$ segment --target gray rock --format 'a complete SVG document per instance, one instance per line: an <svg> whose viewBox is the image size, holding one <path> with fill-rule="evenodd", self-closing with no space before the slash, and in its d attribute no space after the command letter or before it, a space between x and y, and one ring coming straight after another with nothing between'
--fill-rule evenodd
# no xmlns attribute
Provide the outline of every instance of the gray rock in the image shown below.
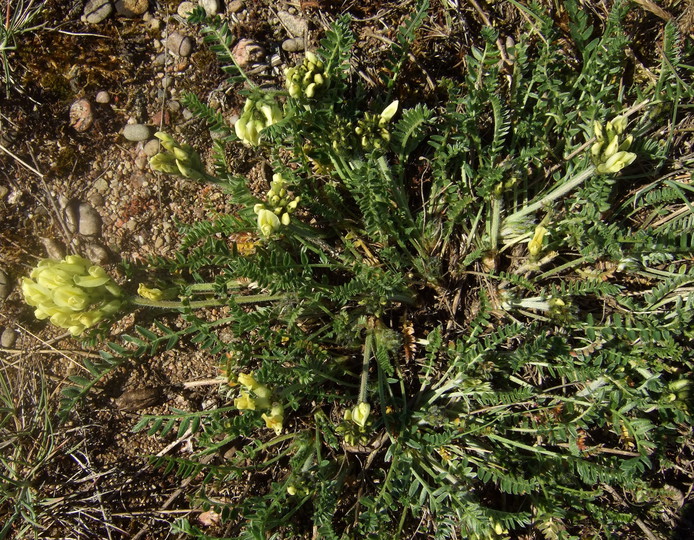
<svg viewBox="0 0 694 540"><path fill-rule="evenodd" d="M102 193L108 190L109 186L108 182L103 178L98 178L94 183L94 189L99 192Z"/></svg>
<svg viewBox="0 0 694 540"><path fill-rule="evenodd" d="M190 38L177 32L174 32L168 36L166 44L167 48L173 53L180 56L185 57L190 55L192 51L193 43Z"/></svg>
<svg viewBox="0 0 694 540"><path fill-rule="evenodd" d="M88 196L88 202L95 208L103 206L105 201L104 202L104 197L98 192L94 192Z"/></svg>
<svg viewBox="0 0 694 540"><path fill-rule="evenodd" d="M148 0L116 0L115 5L116 12L120 15L131 18L139 16L146 12L148 8Z"/></svg>
<svg viewBox="0 0 694 540"><path fill-rule="evenodd" d="M228 4L227 9L230 13L236 13L240 11L245 8L243 0L234 0Z"/></svg>
<svg viewBox="0 0 694 540"><path fill-rule="evenodd" d="M208 16L213 16L219 13L219 4L218 0L198 0L198 4L203 8Z"/></svg>
<svg viewBox="0 0 694 540"><path fill-rule="evenodd" d="M100 216L92 206L86 203L81 203L78 208L79 216L78 231L81 235L88 236L94 236L100 234L102 222Z"/></svg>
<svg viewBox="0 0 694 540"><path fill-rule="evenodd" d="M154 62L153 60L154 65L165 65L166 63L166 53L160 53L155 57Z"/></svg>
<svg viewBox="0 0 694 540"><path fill-rule="evenodd" d="M195 8L195 4L191 1L184 1L179 4L177 9L177 13L181 18L187 19L190 14Z"/></svg>
<svg viewBox="0 0 694 540"><path fill-rule="evenodd" d="M8 297L12 290L12 283L8 275L4 269L0 268L0 301L4 300Z"/></svg>
<svg viewBox="0 0 694 540"><path fill-rule="evenodd" d="M145 144L143 150L146 156L151 157L159 153L160 145L160 141L157 139L152 139Z"/></svg>
<svg viewBox="0 0 694 540"><path fill-rule="evenodd" d="M106 91L99 91L96 96L95 99L96 102L102 104L106 104L110 102L110 94Z"/></svg>
<svg viewBox="0 0 694 540"><path fill-rule="evenodd" d="M48 258L56 260L61 260L65 257L66 253L65 246L59 241L55 239L51 238L39 238L43 244L47 254Z"/></svg>
<svg viewBox="0 0 694 540"><path fill-rule="evenodd" d="M4 348L11 348L14 346L16 339L16 334L14 330L10 328L5 328L0 337L0 345Z"/></svg>
<svg viewBox="0 0 694 540"><path fill-rule="evenodd" d="M286 11L278 11L277 15L281 23L292 37L304 37L308 32L308 25L307 21L292 14Z"/></svg>
<svg viewBox="0 0 694 540"><path fill-rule="evenodd" d="M84 253L87 259L93 263L97 265L101 265L106 264L110 262L111 255L107 248L99 244L93 243L89 243L84 248Z"/></svg>
<svg viewBox="0 0 694 540"><path fill-rule="evenodd" d="M69 201L64 207L63 213L64 213L65 224L69 232L73 233L73 234L78 232L79 220L79 203L76 201Z"/></svg>
<svg viewBox="0 0 694 540"><path fill-rule="evenodd" d="M291 38L284 41L281 46L284 51L289 52L298 52L303 51L305 47L305 43L303 38Z"/></svg>
<svg viewBox="0 0 694 540"><path fill-rule="evenodd" d="M123 130L123 135L125 139L134 142L143 141L148 139L150 135L150 128L143 124L127 124Z"/></svg>
<svg viewBox="0 0 694 540"><path fill-rule="evenodd" d="M84 7L83 16L83 20L90 24L98 24L107 18L113 12L113 7L110 0L89 0Z"/></svg>

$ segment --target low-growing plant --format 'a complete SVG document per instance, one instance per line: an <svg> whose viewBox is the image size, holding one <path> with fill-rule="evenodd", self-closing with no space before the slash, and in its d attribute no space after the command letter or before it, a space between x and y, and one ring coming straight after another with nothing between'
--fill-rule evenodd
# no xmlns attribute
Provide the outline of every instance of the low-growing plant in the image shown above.
<svg viewBox="0 0 694 540"><path fill-rule="evenodd" d="M174 332L161 321L113 344L66 393L65 414L111 367L161 348L173 349L183 335L219 357L227 405L219 409L143 416L133 429L156 435L194 433L197 451L189 458L164 456L152 461L166 473L205 477L192 499L219 514L235 538L381 538L420 537L507 538L532 530L548 538L608 538L652 522L669 496L656 472L674 478L673 454L691 432L693 234L692 158L677 150L678 126L692 97L690 68L681 61L683 44L673 23L665 25L662 62L645 83L628 81L622 23L629 6L618 1L600 33L576 2L565 2L571 45L579 51L573 63L565 62L567 39L539 9L521 6L530 28L526 38L501 51L496 30L483 28L484 46L470 50L464 80L438 80L439 102L420 103L398 84L429 6L422 0L397 33L378 96L359 86L349 68L354 39L347 16L335 20L318 48L286 72L285 89L259 87L236 63L230 50L234 38L226 24L197 10L190 17L248 100L234 127L193 94L184 101L215 133L211 168L193 148L162 132L163 152L151 159L154 170L216 185L227 192L237 211L185 227L180 252L172 259L156 258L151 265L178 277L168 283L141 287L134 304L179 309L188 325ZM244 144L272 164L272 180L257 192L227 165L228 151ZM185 518L173 528L202 539L208 536ZM198 308L224 306L225 318L210 320ZM242 497L234 486L247 482L254 488ZM237 453L222 458L232 444Z"/></svg>
<svg viewBox="0 0 694 540"><path fill-rule="evenodd" d="M0 67L2 71L2 77L5 87L6 96L9 97L11 89L18 87L14 74L15 70L10 59L11 53L16 50L22 35L40 29L43 24L36 24L36 20L44 8L43 3L36 3L32 0L18 0L12 1L8 0L3 4L4 8L0 14Z"/></svg>

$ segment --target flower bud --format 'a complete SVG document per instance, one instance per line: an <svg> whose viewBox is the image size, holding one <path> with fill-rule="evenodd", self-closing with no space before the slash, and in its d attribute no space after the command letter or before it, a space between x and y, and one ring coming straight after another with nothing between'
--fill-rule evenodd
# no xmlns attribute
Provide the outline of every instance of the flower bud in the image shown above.
<svg viewBox="0 0 694 540"><path fill-rule="evenodd" d="M366 402L360 402L352 411L352 421L363 429L365 426L367 421L370 414L371 406Z"/></svg>
<svg viewBox="0 0 694 540"><path fill-rule="evenodd" d="M266 209L260 209L258 212L258 226L262 234L267 237L272 235L276 231L280 228L280 220L277 215L273 212Z"/></svg>
<svg viewBox="0 0 694 540"><path fill-rule="evenodd" d="M532 257L536 257L540 253L542 249L543 241L544 237L547 232L546 228L540 225L541 226L536 227L534 235L530 242L528 244L528 251Z"/></svg>

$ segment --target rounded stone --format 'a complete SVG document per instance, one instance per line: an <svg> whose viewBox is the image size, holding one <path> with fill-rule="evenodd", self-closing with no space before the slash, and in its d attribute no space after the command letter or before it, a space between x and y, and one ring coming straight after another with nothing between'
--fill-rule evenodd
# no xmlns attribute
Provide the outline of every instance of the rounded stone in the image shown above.
<svg viewBox="0 0 694 540"><path fill-rule="evenodd" d="M92 206L86 203L81 203L78 208L79 216L78 231L81 235L88 236L95 236L100 234L102 221L100 216Z"/></svg>
<svg viewBox="0 0 694 540"><path fill-rule="evenodd" d="M147 11L149 2L146 0L116 0L115 5L116 12L120 15L131 18L139 16L143 14Z"/></svg>
<svg viewBox="0 0 694 540"><path fill-rule="evenodd" d="M7 298L11 292L12 288L12 284L10 279L8 275L4 269L0 268L0 301Z"/></svg>
<svg viewBox="0 0 694 540"><path fill-rule="evenodd" d="M238 65L243 68L251 64L251 63L259 61L263 57L265 52L262 46L252 39L241 38L232 49L232 54Z"/></svg>
<svg viewBox="0 0 694 540"><path fill-rule="evenodd" d="M101 265L106 264L110 262L110 253L107 248L99 244L93 243L89 243L84 248L84 254L87 259L93 263L97 265Z"/></svg>
<svg viewBox="0 0 694 540"><path fill-rule="evenodd" d="M190 56L192 51L193 45L192 39L177 32L174 32L168 36L166 44L167 48L173 53L182 57Z"/></svg>
<svg viewBox="0 0 694 540"><path fill-rule="evenodd" d="M71 201L63 208L65 224L69 232L73 233L73 234L78 232L79 218L78 203L75 201Z"/></svg>
<svg viewBox="0 0 694 540"><path fill-rule="evenodd" d="M106 104L110 102L110 94L106 91L99 91L96 96L95 99L96 102L102 104Z"/></svg>
<svg viewBox="0 0 694 540"><path fill-rule="evenodd" d="M285 11L281 10L277 12L277 16L282 24L290 35L294 37L304 37L308 32L308 22L304 19Z"/></svg>
<svg viewBox="0 0 694 540"><path fill-rule="evenodd" d="M159 153L160 147L160 141L157 139L152 139L145 144L143 150L146 156L151 157Z"/></svg>
<svg viewBox="0 0 694 540"><path fill-rule="evenodd" d="M303 38L291 38L284 41L281 46L284 51L289 52L298 52L303 51L305 47L305 43Z"/></svg>
<svg viewBox="0 0 694 540"><path fill-rule="evenodd" d="M150 128L143 124L127 124L123 130L123 135L125 139L134 142L143 141L148 139L150 135Z"/></svg>
<svg viewBox="0 0 694 540"><path fill-rule="evenodd" d="M113 12L113 7L110 0L89 0L84 7L83 18L88 24L98 24L107 18Z"/></svg>
<svg viewBox="0 0 694 540"><path fill-rule="evenodd" d="M79 99L72 104L69 112L70 124L77 132L83 132L89 129L93 122L93 115L89 101L85 99Z"/></svg>
<svg viewBox="0 0 694 540"><path fill-rule="evenodd" d="M208 16L212 16L216 15L219 11L219 4L218 0L198 0L199 5L203 8Z"/></svg>
<svg viewBox="0 0 694 540"><path fill-rule="evenodd" d="M65 247L63 243L53 238L40 238L46 252L47 257L51 259L57 260L61 260L65 257L66 253Z"/></svg>
<svg viewBox="0 0 694 540"><path fill-rule="evenodd" d="M5 328L2 333L0 337L0 345L4 348L12 348L16 341L16 334L14 330L10 328Z"/></svg>
<svg viewBox="0 0 694 540"><path fill-rule="evenodd" d="M234 0L228 4L227 8L230 13L236 13L240 11L245 8L243 0Z"/></svg>
<svg viewBox="0 0 694 540"><path fill-rule="evenodd" d="M194 3L190 1L184 1L179 4L177 9L177 13L181 18L187 19L192 12L196 7Z"/></svg>

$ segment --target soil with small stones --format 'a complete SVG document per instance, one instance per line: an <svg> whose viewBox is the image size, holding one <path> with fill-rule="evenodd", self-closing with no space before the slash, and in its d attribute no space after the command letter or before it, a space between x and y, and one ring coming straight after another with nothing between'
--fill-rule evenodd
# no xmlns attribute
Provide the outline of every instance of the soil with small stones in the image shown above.
<svg viewBox="0 0 694 540"><path fill-rule="evenodd" d="M213 145L209 130L185 108L184 95L191 91L233 123L244 103L195 29L177 13L181 2L174 0L149 0L143 13L124 17L117 9L99 23L85 21L85 1L46 0L43 14L44 28L22 35L10 57L16 82L0 100L0 265L10 279L9 297L3 301L1 313L3 368L22 407L38 408L44 379L53 409L70 376L89 376L82 364L104 347L86 345L34 319L16 284L42 258L77 252L108 268L131 293L138 284L122 271L123 263L138 265L153 256L172 256L180 243L179 225L233 210L232 201L215 188L151 172L147 159L159 149L152 134L162 129L204 151ZM166 538L173 520L186 516L212 536L225 533L202 508L190 506L199 478L187 483L149 463L149 455L188 456L196 450L193 440L173 432L162 438L131 432L142 414L167 414L174 409L193 412L229 404L218 383L220 360L186 342L167 352L132 360L98 383L55 431L53 453L30 480L46 510L40 518L41 538ZM249 71L255 80L271 87L282 84L282 69L299 61L303 51L287 52L289 38L303 38L305 49L315 49L329 22L344 13L351 14L357 42L352 70L366 88L374 87L396 29L413 8L414 1L319 1L220 0L216 4L237 38L250 40ZM435 99L437 79L463 76L465 54L481 40L479 31L484 22L476 2L435 2L418 41L398 97L405 103ZM136 311L112 325L110 339L159 319L174 330L184 323L173 314ZM229 154L235 169L263 186L269 169L262 158L239 145ZM504 37L511 39L523 22L522 13L501 2L485 7ZM650 14L656 35L662 28L662 21ZM209 313L210 319L224 316L222 311ZM133 0L121 4L143 4Z"/></svg>

